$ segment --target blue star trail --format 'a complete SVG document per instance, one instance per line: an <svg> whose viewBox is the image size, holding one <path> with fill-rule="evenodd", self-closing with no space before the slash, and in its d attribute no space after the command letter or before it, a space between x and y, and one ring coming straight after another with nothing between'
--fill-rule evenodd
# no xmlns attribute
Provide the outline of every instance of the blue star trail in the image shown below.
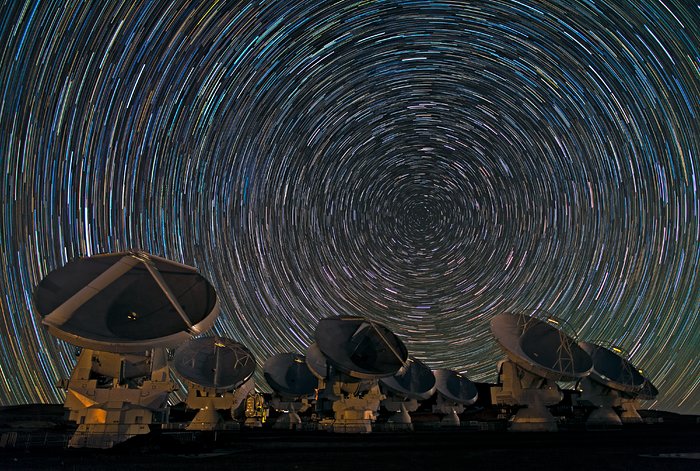
<svg viewBox="0 0 700 471"><path fill-rule="evenodd" d="M0 212L0 405L63 400L55 381L68 375L75 360L74 347L47 335L32 307L32 290L45 275L76 257L137 248L197 267L217 289L223 308L214 331L246 344L261 365L270 354L288 351L304 352L318 320L334 314L359 314L382 323L402 337L412 355L434 368L454 368L476 381L494 381L499 349L489 332L489 318L502 311L546 310L571 324L582 340L611 342L625 349L662 393L646 406L700 414L700 9L696 1L430 1L71 2L18 0L0 4L0 170L2 201Z"/></svg>

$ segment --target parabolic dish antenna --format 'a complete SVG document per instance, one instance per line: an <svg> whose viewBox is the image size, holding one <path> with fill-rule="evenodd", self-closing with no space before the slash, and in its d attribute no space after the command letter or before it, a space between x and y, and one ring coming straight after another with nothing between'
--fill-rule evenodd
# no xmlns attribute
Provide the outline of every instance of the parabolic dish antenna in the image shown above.
<svg viewBox="0 0 700 471"><path fill-rule="evenodd" d="M447 399L461 405L471 405L477 400L478 392L473 382L456 371L448 369L438 369L433 372L435 378L437 391Z"/></svg>
<svg viewBox="0 0 700 471"><path fill-rule="evenodd" d="M498 384L491 388L491 399L493 404L506 404L520 406L510 422L509 431L557 431L557 420L546 407L561 402L563 395L556 382L574 380L586 377L593 367L592 358L576 344L575 335L564 333L565 323L545 313L535 312L530 315L522 313L504 313L496 315L491 321L490 325L492 333L502 349L508 355L508 360L499 362Z"/></svg>
<svg viewBox="0 0 700 471"><path fill-rule="evenodd" d="M636 397L641 400L655 400L659 393L658 389L654 386L648 378L645 378L645 381L640 390L636 393Z"/></svg>
<svg viewBox="0 0 700 471"><path fill-rule="evenodd" d="M590 356L577 345L576 341L560 329L561 321L547 316L543 320L524 314L501 313L495 316L491 321L491 330L498 343L512 361L524 369L540 377L550 379L554 381L569 381L588 376L593 366Z"/></svg>
<svg viewBox="0 0 700 471"><path fill-rule="evenodd" d="M306 352L306 362L309 369L314 376L319 379L322 380L326 379L328 369L328 365L325 357L316 343L312 343L308 348Z"/></svg>
<svg viewBox="0 0 700 471"><path fill-rule="evenodd" d="M621 356L622 350L616 347L607 348L602 346L587 342L579 342L579 346L590 355L593 361L593 368L590 374L590 378L603 385L612 389L627 393L634 394L641 390L645 382L645 378L640 374L637 368Z"/></svg>
<svg viewBox="0 0 700 471"><path fill-rule="evenodd" d="M305 396L313 394L318 386L318 379L310 370L306 362L306 358L302 355L294 353L281 353L268 358L264 365L264 377L273 390L283 395L297 397Z"/></svg>
<svg viewBox="0 0 700 471"><path fill-rule="evenodd" d="M315 339L319 348L329 363L339 371L356 378L363 379L374 379L393 375L403 367L408 358L408 351L402 341L388 329L382 325L359 317L342 316L322 319L317 326L315 333Z"/></svg>
<svg viewBox="0 0 700 471"><path fill-rule="evenodd" d="M142 252L126 252L79 258L48 274L35 289L33 299L37 312L51 334L75 345L100 351L120 353L145 351L152 348L178 345L191 337L207 330L212 326L219 312L219 303L213 286L192 267Z"/></svg>
<svg viewBox="0 0 700 471"><path fill-rule="evenodd" d="M214 337L203 337L192 339L177 349L173 362L173 367L180 376L190 382L205 388L220 390L233 390L247 381L253 375L255 368L255 361L250 351L243 345L228 338Z"/></svg>
<svg viewBox="0 0 700 471"><path fill-rule="evenodd" d="M390 391L400 396L420 400L424 400L430 398L435 391L436 379L431 369L419 360L414 358L410 358L406 366L393 376L381 378L379 381L381 385Z"/></svg>
<svg viewBox="0 0 700 471"><path fill-rule="evenodd" d="M642 419L637 410L639 399L647 380L638 369L627 360L623 350L615 346L608 347L586 342L578 343L593 359L593 368L590 376L582 380L580 402L592 404L597 407L590 412L586 424L595 427L619 426L625 423L641 423Z"/></svg>

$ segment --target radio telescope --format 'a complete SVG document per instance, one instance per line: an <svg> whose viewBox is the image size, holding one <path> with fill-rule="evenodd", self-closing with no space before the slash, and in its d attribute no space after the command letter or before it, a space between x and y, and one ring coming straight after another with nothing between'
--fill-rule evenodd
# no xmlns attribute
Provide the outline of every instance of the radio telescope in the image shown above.
<svg viewBox="0 0 700 471"><path fill-rule="evenodd" d="M444 414L441 424L447 426L459 426L461 422L458 415L463 412L465 407L474 403L478 397L478 393L476 387L473 382L466 377L456 371L447 369L438 369L433 372L436 379L436 387L438 395L436 403L432 411Z"/></svg>
<svg viewBox="0 0 700 471"><path fill-rule="evenodd" d="M658 396L659 392L657 388L652 384L649 378L645 377L645 381L640 391L636 394L636 398L640 400L654 400Z"/></svg>
<svg viewBox="0 0 700 471"><path fill-rule="evenodd" d="M392 376L405 366L408 356L407 349L401 340L384 326L360 317L340 316L322 319L317 326L315 333L316 347L312 346L307 352L307 363L314 374L320 377L319 388L323 385L323 391L319 393L317 408L321 413L325 412L326 404L331 403L335 419L323 418L320 425L331 427L334 432L347 432L370 433L382 398L378 383L379 378ZM316 349L321 353L325 362L319 358Z"/></svg>
<svg viewBox="0 0 700 471"><path fill-rule="evenodd" d="M386 409L395 413L388 421L401 429L413 430L412 419L408 412L415 412L419 406L418 401L428 399L434 394L436 379L429 367L416 358L409 358L407 365L392 376L379 378L380 389L386 397L381 401L381 405Z"/></svg>
<svg viewBox="0 0 700 471"><path fill-rule="evenodd" d="M556 421L546 406L558 404L562 399L562 394L555 381L573 381L587 376L591 371L593 364L589 355L577 345L573 337L563 332L563 322L551 316L538 313L534 315L503 313L494 317L491 321L491 331L508 359L499 363L498 379L499 385L491 389L492 401L494 405L503 404L524 406L519 409L513 418L510 430L517 431L557 431Z"/></svg>
<svg viewBox="0 0 700 471"><path fill-rule="evenodd" d="M305 359L309 371L320 381L319 386L321 390L326 386L323 384L330 371L330 367L326 361L325 357L318 346L318 344L314 342L307 349Z"/></svg>
<svg viewBox="0 0 700 471"><path fill-rule="evenodd" d="M597 407L588 417L587 424L594 426L618 426L623 423L638 423L642 421L637 411L636 399L641 394L645 384L650 384L637 368L623 357L624 351L618 347L612 347L608 348L588 342L580 342L579 346L589 354L593 361L593 367L590 376L583 378L580 383L582 391L580 401L586 401ZM613 408L618 408L622 410L620 417ZM647 391L653 393L653 384Z"/></svg>
<svg viewBox="0 0 700 471"><path fill-rule="evenodd" d="M254 381L251 379L255 370L255 361L249 350L241 344L230 339L222 337L200 337L189 341L176 350L173 361L173 366L178 375L188 382L187 408L199 410L196 415L187 427L188 430L216 430L225 429L226 425L218 411L223 410L230 410L233 418L236 410L254 388Z"/></svg>
<svg viewBox="0 0 700 471"><path fill-rule="evenodd" d="M210 328L219 312L219 303L213 287L192 267L142 252L125 252L79 258L48 274L35 289L33 296L34 306L44 325L52 335L83 348L69 380L60 381L67 393L64 405L69 411L69 418L79 425L68 446L108 448L135 435L149 433L149 424L163 422L167 414L167 399L174 386L170 378L164 347L173 346Z"/></svg>
<svg viewBox="0 0 700 471"><path fill-rule="evenodd" d="M283 429L292 429L300 427L302 422L297 412L306 412L311 406L310 401L314 398L318 385L318 379L310 370L303 355L292 353L281 353L268 358L264 366L264 377L274 392L270 405L278 411L283 411L283 415L276 421L273 427Z"/></svg>

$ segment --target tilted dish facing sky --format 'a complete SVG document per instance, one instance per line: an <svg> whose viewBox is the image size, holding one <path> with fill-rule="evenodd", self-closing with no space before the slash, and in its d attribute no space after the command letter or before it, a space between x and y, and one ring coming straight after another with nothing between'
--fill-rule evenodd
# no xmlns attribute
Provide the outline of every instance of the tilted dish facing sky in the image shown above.
<svg viewBox="0 0 700 471"><path fill-rule="evenodd" d="M221 391L230 391L240 386L253 376L256 365L255 359L245 346L228 338L214 337L202 337L186 341L175 350L172 366L176 373L182 378L204 388Z"/></svg>
<svg viewBox="0 0 700 471"><path fill-rule="evenodd" d="M157 347L174 347L210 329L219 313L219 305L214 287L193 268L141 252L126 252L79 258L51 272L42 279L32 295L35 310L51 334L74 345L102 351L119 352L142 352Z"/></svg>
<svg viewBox="0 0 700 471"><path fill-rule="evenodd" d="M301 397L313 395L318 387L318 379L306 365L306 356L294 353L281 353L272 356L265 360L263 371L265 379L274 392L287 397Z"/></svg>
<svg viewBox="0 0 700 471"><path fill-rule="evenodd" d="M490 324L493 335L510 360L537 376L555 381L569 381L576 380L589 375L593 367L593 362L588 353L578 346L576 342L560 328L560 322L554 318L547 318L541 319L522 313L502 313L493 317Z"/></svg>
<svg viewBox="0 0 700 471"><path fill-rule="evenodd" d="M604 339L625 349L661 392L652 406L677 411L700 413L700 206L700 34L700 13L693 1L662 0L432 2L426 1L352 1L181 2L8 2L0 7L0 162L1 190L0 404L60 401L56 380L67 375L75 361L72 346L49 336L32 310L32 292L43 277L77 257L138 249L196 267L215 288L223 308L212 333L243 342L259 361L279 352L305 352L318 320L333 315L359 315L384 325L401 338L411 354L431 367L467 372L472 381L493 381L500 350L489 331L489 320L499 313L544 310L571 324L582 340Z"/></svg>
<svg viewBox="0 0 700 471"><path fill-rule="evenodd" d="M591 357L593 361L593 368L591 372L591 378L595 381L612 389L630 394L635 395L641 391L645 384L645 379L639 369L624 359L624 353L618 348L612 346L609 348L588 342L580 342L580 347L586 351Z"/></svg>

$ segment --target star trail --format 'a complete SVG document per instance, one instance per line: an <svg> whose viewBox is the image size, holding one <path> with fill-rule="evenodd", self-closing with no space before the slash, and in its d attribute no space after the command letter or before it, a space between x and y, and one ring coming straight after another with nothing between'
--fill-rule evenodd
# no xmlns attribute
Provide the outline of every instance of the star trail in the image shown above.
<svg viewBox="0 0 700 471"><path fill-rule="evenodd" d="M48 335L32 308L32 291L45 275L76 257L135 248L195 266L215 286L223 307L214 332L244 343L257 358L259 386L265 387L260 366L274 353L306 350L318 320L333 314L359 314L382 323L402 337L412 355L434 368L454 368L475 381L494 381L500 350L489 331L489 319L503 311L545 310L568 322L583 340L620 344L662 393L645 406L700 414L700 8L694 0L361 1L39 2L17 0L0 5L0 152L1 190L0 405L62 401L56 381L68 375L75 360L74 347Z"/></svg>

